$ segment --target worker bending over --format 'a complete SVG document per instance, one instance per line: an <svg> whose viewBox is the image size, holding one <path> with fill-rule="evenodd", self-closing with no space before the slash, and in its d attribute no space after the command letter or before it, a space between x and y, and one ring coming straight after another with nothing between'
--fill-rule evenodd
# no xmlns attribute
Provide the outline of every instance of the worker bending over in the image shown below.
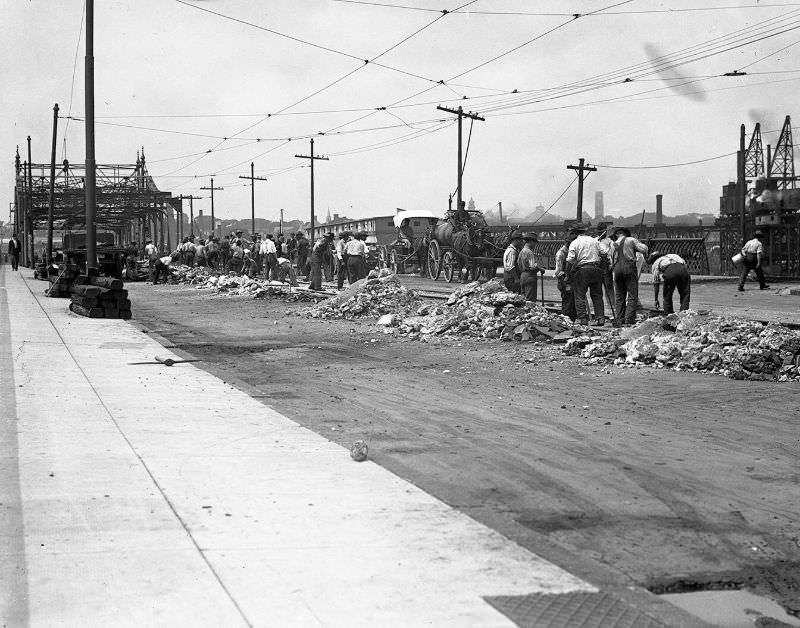
<svg viewBox="0 0 800 628"><path fill-rule="evenodd" d="M673 305L673 294L676 288L679 294L681 311L688 310L690 305L690 276L684 260L676 254L664 254L659 251L655 251L648 257L648 263L650 263L653 276L655 306L659 309L659 286L663 277L664 285L663 289L664 309L664 315L668 315L674 312Z"/></svg>

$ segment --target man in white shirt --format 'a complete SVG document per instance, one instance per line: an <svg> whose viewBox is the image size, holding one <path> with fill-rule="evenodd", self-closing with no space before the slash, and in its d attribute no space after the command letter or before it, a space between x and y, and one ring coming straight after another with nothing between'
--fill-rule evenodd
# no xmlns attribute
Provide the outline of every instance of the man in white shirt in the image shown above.
<svg viewBox="0 0 800 628"><path fill-rule="evenodd" d="M347 269L349 280L351 284L365 277L366 277L366 263L367 247L365 242L366 238L366 233L357 233L354 237L347 242L344 250L347 257Z"/></svg>
<svg viewBox="0 0 800 628"><path fill-rule="evenodd" d="M153 244L152 240L147 240L144 251L145 255L148 260L149 264L149 273L151 282L154 281L156 273L155 266L156 261L159 257L159 253L157 247Z"/></svg>
<svg viewBox="0 0 800 628"><path fill-rule="evenodd" d="M587 234L587 226L577 222L570 231L576 235L569 247L566 261L574 289L576 314L579 324L588 325L588 305L586 295L588 289L593 304L595 317L594 326L601 326L605 325L605 313L603 299L603 271L601 267L600 248L597 239Z"/></svg>
<svg viewBox="0 0 800 628"><path fill-rule="evenodd" d="M561 307L562 314L573 320L576 318L574 291L573 287L569 281L566 271L566 262L569 246L576 236L575 234L569 233L566 238L563 245L557 252L555 256L555 276L557 280L557 286L560 293L562 302Z"/></svg>
<svg viewBox="0 0 800 628"><path fill-rule="evenodd" d="M275 280L277 275L277 249L272 234L267 234L262 240L260 248L260 254L262 258L263 270L265 279Z"/></svg>
<svg viewBox="0 0 800 628"><path fill-rule="evenodd" d="M337 259L337 286L339 290L342 290L345 277L348 273L346 246L349 240L351 235L350 231L344 231L339 234L339 238L336 244L335 252ZM352 283L350 279L348 283Z"/></svg>
<svg viewBox="0 0 800 628"><path fill-rule="evenodd" d="M503 281L506 289L512 292L520 293L521 289L520 278L520 272L517 263L518 255L524 244L523 233L517 230L510 233L510 241L503 255Z"/></svg>
<svg viewBox="0 0 800 628"><path fill-rule="evenodd" d="M663 277L664 285L663 289L664 307L664 315L668 315L674 312L672 299L674 291L677 287L679 294L681 311L688 310L690 302L690 276L684 260L676 254L664 254L659 251L654 251L648 258L653 276L655 303L656 308L659 308L659 286Z"/></svg>
<svg viewBox="0 0 800 628"><path fill-rule="evenodd" d="M742 271L738 291L744 291L745 282L751 270L755 272L761 290L768 289L769 285L765 281L764 273L762 268L763 246L762 240L764 236L763 231L757 230L753 235L754 237L743 245L741 252L744 257Z"/></svg>

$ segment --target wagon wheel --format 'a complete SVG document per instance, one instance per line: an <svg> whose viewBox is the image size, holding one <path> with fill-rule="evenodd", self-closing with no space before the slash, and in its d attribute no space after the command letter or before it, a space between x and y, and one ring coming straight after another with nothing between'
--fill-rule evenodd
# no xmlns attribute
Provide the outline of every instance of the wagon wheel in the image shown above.
<svg viewBox="0 0 800 628"><path fill-rule="evenodd" d="M441 264L446 279L448 283L452 283L460 274L460 265L452 251L444 251Z"/></svg>
<svg viewBox="0 0 800 628"><path fill-rule="evenodd" d="M428 272L430 279L437 280L441 272L441 266L440 262L441 258L441 250L437 240L432 240L429 245L428 250Z"/></svg>
<svg viewBox="0 0 800 628"><path fill-rule="evenodd" d="M391 250L389 253L389 266L392 271L398 274L404 274L404 267L403 263L399 261L399 256L396 250Z"/></svg>

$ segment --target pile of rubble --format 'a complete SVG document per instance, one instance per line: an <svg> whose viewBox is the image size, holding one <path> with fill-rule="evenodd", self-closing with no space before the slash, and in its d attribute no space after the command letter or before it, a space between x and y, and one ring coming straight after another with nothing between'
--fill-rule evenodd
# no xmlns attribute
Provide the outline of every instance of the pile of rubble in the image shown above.
<svg viewBox="0 0 800 628"><path fill-rule="evenodd" d="M651 365L658 368L716 373L735 379L774 381L800 381L800 333L776 323L767 324L730 317L698 313L691 310L656 319L651 319L619 333L604 334L593 338L584 336L571 339L565 345L564 352L571 355L579 355L594 363L612 363L619 366Z"/></svg>
<svg viewBox="0 0 800 628"><path fill-rule="evenodd" d="M238 275L234 273L223 273L207 267L191 267L182 265L172 268L174 281L179 284L188 284L195 285L197 289L210 289L226 296L236 297L241 296L256 298L278 297L287 302L318 302L321 298L319 294L302 288L291 287L286 283L262 279L252 279L244 275Z"/></svg>
<svg viewBox="0 0 800 628"><path fill-rule="evenodd" d="M383 268L379 273L372 271L368 278L357 281L340 294L329 299L308 310L306 314L313 318L341 318L348 319L366 317L379 317L386 314L402 316L414 311L419 307L421 302L415 291L404 288L396 276Z"/></svg>
<svg viewBox="0 0 800 628"><path fill-rule="evenodd" d="M496 338L504 340L551 340L562 334L572 335L572 323L568 318L549 312L541 307L526 301L522 295L507 291L499 281L490 281L485 283L473 282L462 287L454 292L443 305L426 305L418 309L415 315L399 320L386 320L385 324L396 324L400 334L412 338L417 338L435 335L456 335L480 338Z"/></svg>

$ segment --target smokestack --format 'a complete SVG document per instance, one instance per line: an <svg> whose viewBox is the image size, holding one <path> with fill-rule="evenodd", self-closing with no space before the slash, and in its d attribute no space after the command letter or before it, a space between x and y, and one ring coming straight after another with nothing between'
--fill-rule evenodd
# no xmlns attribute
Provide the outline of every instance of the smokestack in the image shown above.
<svg viewBox="0 0 800 628"><path fill-rule="evenodd" d="M604 200L602 191L595 191L595 219L598 220L604 218Z"/></svg>
<svg viewBox="0 0 800 628"><path fill-rule="evenodd" d="M203 211L201 208L199 211L199 217L202 218L203 216Z"/></svg>
<svg viewBox="0 0 800 628"><path fill-rule="evenodd" d="M498 206L499 220L502 225L503 223L503 217L502 202L498 202Z"/></svg>
<svg viewBox="0 0 800 628"><path fill-rule="evenodd" d="M663 194L656 194L656 224L658 225L663 224Z"/></svg>

